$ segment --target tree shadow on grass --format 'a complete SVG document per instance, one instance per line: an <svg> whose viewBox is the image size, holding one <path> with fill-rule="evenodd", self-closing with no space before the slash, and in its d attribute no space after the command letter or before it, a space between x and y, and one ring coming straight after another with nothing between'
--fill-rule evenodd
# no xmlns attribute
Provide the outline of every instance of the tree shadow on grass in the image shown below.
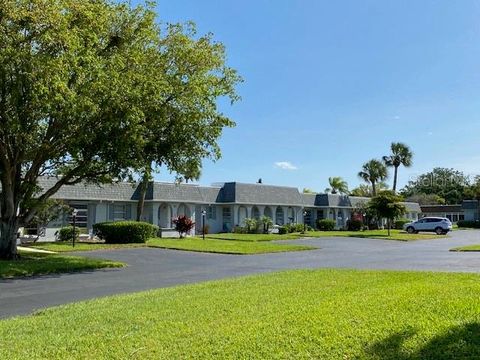
<svg viewBox="0 0 480 360"><path fill-rule="evenodd" d="M385 339L373 344L367 351L368 355L375 359L388 360L392 359L400 360L433 359L437 360L456 359L480 359L480 323L469 323L464 325L452 327L443 333L433 338L428 342L412 353L405 351L402 347L403 343L416 333L412 330L408 330L391 335Z"/></svg>

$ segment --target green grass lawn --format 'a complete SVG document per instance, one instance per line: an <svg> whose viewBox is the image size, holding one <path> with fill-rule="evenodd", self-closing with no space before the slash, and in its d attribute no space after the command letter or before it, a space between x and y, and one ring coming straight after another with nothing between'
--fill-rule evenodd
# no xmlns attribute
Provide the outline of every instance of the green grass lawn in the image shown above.
<svg viewBox="0 0 480 360"><path fill-rule="evenodd" d="M480 251L480 245L467 245L469 246L457 247L450 249L450 251L467 252L471 251L474 252Z"/></svg>
<svg viewBox="0 0 480 360"><path fill-rule="evenodd" d="M390 238L387 230L377 230L355 231L315 231L307 232L303 237L356 237L360 238L383 239L388 240L407 241L427 239L435 239L447 237L444 235L437 235L433 233L429 233L409 234L407 232L400 230L392 229Z"/></svg>
<svg viewBox="0 0 480 360"><path fill-rule="evenodd" d="M123 263L99 259L94 259L81 257L34 253L20 253L21 257L20 260L10 261L0 260L0 278L23 277L37 275L43 275L55 273L62 273L98 269L102 268L123 267Z"/></svg>
<svg viewBox="0 0 480 360"><path fill-rule="evenodd" d="M207 238L204 240L198 237L188 237L190 238L178 239L158 238L149 240L147 244L150 247L155 247L180 250L203 252L234 254L245 255L254 254L295 251L315 249L312 247L300 245L283 244L279 244L262 241L257 242L253 241L246 241L224 240Z"/></svg>
<svg viewBox="0 0 480 360"><path fill-rule="evenodd" d="M0 359L70 359L74 358L145 359L343 359L480 359L480 276L475 274L336 270L310 270L285 272L168 288L77 303L41 311L33 315L0 321Z"/></svg>
<svg viewBox="0 0 480 360"><path fill-rule="evenodd" d="M142 243L116 244L109 244L89 242L76 242L73 248L71 242L46 242L44 243L37 243L30 245L30 247L45 250L57 252L87 251L104 250L118 249L127 248L146 247L146 244Z"/></svg>
<svg viewBox="0 0 480 360"><path fill-rule="evenodd" d="M286 234L282 235L276 234L248 234L226 233L221 233L217 234L210 234L206 235L207 238L216 239L228 240L247 241L255 242L256 241L265 241L282 240L297 239L303 237L303 235L296 233Z"/></svg>

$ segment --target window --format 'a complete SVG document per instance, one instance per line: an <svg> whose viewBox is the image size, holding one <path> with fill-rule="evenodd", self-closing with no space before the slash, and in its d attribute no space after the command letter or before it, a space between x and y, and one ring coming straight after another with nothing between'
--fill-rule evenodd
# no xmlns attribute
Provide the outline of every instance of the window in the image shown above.
<svg viewBox="0 0 480 360"><path fill-rule="evenodd" d="M317 210L317 219L324 219L324 211L322 210Z"/></svg>
<svg viewBox="0 0 480 360"><path fill-rule="evenodd" d="M214 206L208 206L206 211L207 213L207 219L210 219L215 220L216 218L216 207Z"/></svg>
<svg viewBox="0 0 480 360"><path fill-rule="evenodd" d="M88 220L88 205L86 204L70 204L70 208L77 210L77 214L75 218L75 225L80 228L87 228ZM69 214L68 219L69 224L73 225L73 217Z"/></svg>
<svg viewBox="0 0 480 360"><path fill-rule="evenodd" d="M279 225L284 225L284 213L282 208L277 206L275 215L276 219L276 224Z"/></svg>
<svg viewBox="0 0 480 360"><path fill-rule="evenodd" d="M231 231L232 218L231 213L231 208L229 207L224 207L222 208L223 226L223 231L229 232L230 231Z"/></svg>
<svg viewBox="0 0 480 360"><path fill-rule="evenodd" d="M124 205L119 205L115 204L113 207L113 219L114 221L118 221L125 220L126 218L126 206Z"/></svg>

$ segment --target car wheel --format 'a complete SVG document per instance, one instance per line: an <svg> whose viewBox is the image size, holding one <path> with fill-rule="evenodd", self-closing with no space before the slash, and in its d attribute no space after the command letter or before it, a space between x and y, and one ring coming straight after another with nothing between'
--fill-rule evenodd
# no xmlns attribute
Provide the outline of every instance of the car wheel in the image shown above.
<svg viewBox="0 0 480 360"><path fill-rule="evenodd" d="M435 230L435 232L437 235L441 235L445 232L444 231L441 227L437 227Z"/></svg>
<svg viewBox="0 0 480 360"><path fill-rule="evenodd" d="M415 230L412 226L408 226L410 227L407 227L406 231L410 234L412 234L416 231Z"/></svg>

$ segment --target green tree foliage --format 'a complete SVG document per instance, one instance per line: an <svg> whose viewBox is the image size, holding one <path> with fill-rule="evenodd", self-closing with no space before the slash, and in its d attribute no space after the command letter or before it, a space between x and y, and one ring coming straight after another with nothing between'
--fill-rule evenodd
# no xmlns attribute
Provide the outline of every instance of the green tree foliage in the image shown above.
<svg viewBox="0 0 480 360"><path fill-rule="evenodd" d="M16 258L15 235L19 227L30 222L44 202L57 192L61 186L85 181L103 183L125 178L149 165L166 167L180 176L195 178L200 172L202 158L219 159L220 151L217 141L223 129L235 124L217 109L217 99L225 97L233 102L238 99L234 86L241 80L234 70L225 65L225 52L222 44L214 42L211 35L198 36L192 24L159 26L150 5L132 8L128 3L103 0L76 1L72 0L3 0L0 5L0 181L2 188L0 199L0 258ZM43 175L50 175L56 180L49 189L39 189L38 178Z"/></svg>
<svg viewBox="0 0 480 360"><path fill-rule="evenodd" d="M445 203L445 199L435 194L430 194L418 193L420 194L415 194L410 196L406 198L406 201L413 202L417 203L421 205L444 205Z"/></svg>
<svg viewBox="0 0 480 360"><path fill-rule="evenodd" d="M365 184L360 184L359 186L355 188L350 191L349 195L353 196L366 197L372 197L373 195L373 191L371 185ZM388 189L388 185L385 182L381 181L376 184L376 190L377 192L381 191L386 190Z"/></svg>
<svg viewBox="0 0 480 360"><path fill-rule="evenodd" d="M394 167L393 190L395 193L397 188L398 169L400 166L409 167L412 165L413 154L409 147L402 143L396 142L391 143L391 154L383 157L383 161L387 167Z"/></svg>
<svg viewBox="0 0 480 360"><path fill-rule="evenodd" d="M392 191L381 191L377 196L375 196L369 201L368 206L372 214L373 214L379 219L384 218L388 220L388 236L390 236L391 222L396 218L401 218L406 212L406 207L402 204L403 198L397 195Z"/></svg>
<svg viewBox="0 0 480 360"><path fill-rule="evenodd" d="M421 194L434 195L446 200L444 201L448 204L456 204L461 203L462 200L469 197L468 191L471 189L468 177L463 172L447 168L435 168L430 172L422 174L415 179L408 182L408 184L401 191L402 196L409 198L415 195Z"/></svg>
<svg viewBox="0 0 480 360"><path fill-rule="evenodd" d="M329 177L329 179L328 179L330 187L325 190L325 192L335 194L339 193L342 194L348 194L348 184L345 180L340 177Z"/></svg>
<svg viewBox="0 0 480 360"><path fill-rule="evenodd" d="M377 191L377 184L385 180L388 176L387 168L380 160L372 159L366 163L362 166L362 170L357 175L366 182L370 184L372 189L372 195L376 197Z"/></svg>

